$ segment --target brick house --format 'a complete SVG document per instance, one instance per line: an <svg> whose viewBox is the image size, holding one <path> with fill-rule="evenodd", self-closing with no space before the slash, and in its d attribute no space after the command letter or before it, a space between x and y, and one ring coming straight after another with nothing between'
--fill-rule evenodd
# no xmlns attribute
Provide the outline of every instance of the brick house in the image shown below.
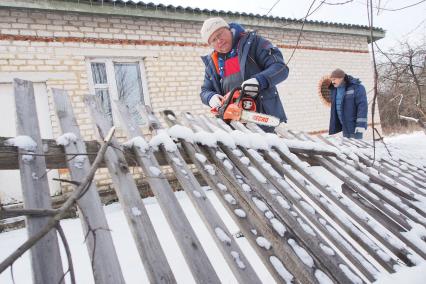
<svg viewBox="0 0 426 284"><path fill-rule="evenodd" d="M52 109L50 87L64 88L71 95L75 113L84 139L94 139L94 131L89 122L90 118L82 99L85 94L95 94L103 98L105 109L111 112L111 119L115 121L115 114L110 105L110 101L125 97L128 103L142 102L151 106L155 112L168 109L178 112L208 113L208 108L200 103L199 92L204 73L204 67L199 57L209 52L210 48L202 42L199 33L203 20L212 16L221 16L227 20L242 23L246 29L255 29L279 47L287 60L297 45L296 51L290 63L290 77L280 85L279 89L289 121L286 127L296 130L321 131L328 128L329 109L321 94L322 79L334 68L339 67L363 81L368 92L372 87L372 68L368 46L370 30L365 26L309 21L305 23L302 36L298 39L302 21L241 13L225 12L140 3L106 0L102 1L74 0L5 0L0 2L0 111L12 120L0 129L0 136L14 136L12 101L12 81L15 77L33 81L39 103L38 107L44 138L58 137L60 131ZM374 41L383 38L386 32L376 27L373 31Z"/></svg>

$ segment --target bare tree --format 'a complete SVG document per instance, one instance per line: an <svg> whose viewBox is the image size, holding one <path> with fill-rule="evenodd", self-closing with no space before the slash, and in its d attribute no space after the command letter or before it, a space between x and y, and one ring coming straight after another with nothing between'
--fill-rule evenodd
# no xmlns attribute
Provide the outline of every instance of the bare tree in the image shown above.
<svg viewBox="0 0 426 284"><path fill-rule="evenodd" d="M378 100L382 126L385 132L399 132L411 125L415 125L419 126L425 130L426 114L426 104L425 106L426 92L425 88L426 82L426 47L425 42L415 45L406 42L399 45L398 48L392 49L387 52L378 49L381 55L381 63L378 64L379 78L379 95Z"/></svg>

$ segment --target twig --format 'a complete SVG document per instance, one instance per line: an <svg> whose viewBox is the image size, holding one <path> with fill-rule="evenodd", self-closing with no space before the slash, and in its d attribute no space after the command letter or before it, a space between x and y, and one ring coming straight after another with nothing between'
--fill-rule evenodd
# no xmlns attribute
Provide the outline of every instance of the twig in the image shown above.
<svg viewBox="0 0 426 284"><path fill-rule="evenodd" d="M82 183L81 182L70 180L58 178L54 178L51 180L58 181L68 183L78 186Z"/></svg>
<svg viewBox="0 0 426 284"><path fill-rule="evenodd" d="M274 4L265 15L266 17L273 9L280 1L281 0L277 0Z"/></svg>
<svg viewBox="0 0 426 284"><path fill-rule="evenodd" d="M389 8L380 8L380 10L387 11L398 11L403 10L408 8L413 7L420 4L424 2L426 2L426 0L422 0L412 4L398 8L391 9ZM380 7L375 7L378 8Z"/></svg>
<svg viewBox="0 0 426 284"><path fill-rule="evenodd" d="M80 194L92 180L98 167L103 160L106 151L112 138L115 131L115 127L112 127L104 140L104 143L99 151L91 168L89 172L85 178L73 193L60 208L59 211L53 218L49 220L48 224L36 234L29 239L14 252L2 262L0 264L0 274L18 258L29 249L45 235L53 228L57 225L59 221L63 218L68 210L76 201L80 195Z"/></svg>
<svg viewBox="0 0 426 284"><path fill-rule="evenodd" d="M71 253L68 242L66 238L65 234L61 226L60 227L60 223L57 223L56 228L59 234L64 246L66 252L68 264L68 270L64 273L62 278L61 279L58 284L62 283L62 281L65 277L68 272L70 273L71 281L72 284L74 284L76 283L74 269L72 260Z"/></svg>
<svg viewBox="0 0 426 284"><path fill-rule="evenodd" d="M57 209L10 209L0 208L0 219L3 219L16 217L26 215L24 216L38 217L53 216L59 212Z"/></svg>
<svg viewBox="0 0 426 284"><path fill-rule="evenodd" d="M299 44L299 43L303 30L305 24L308 16L310 15L309 13L313 6L316 1L317 0L313 0L307 12L306 16L305 16L301 27L299 33L297 40L296 45L293 50L292 53L289 58L286 64L288 65L290 62ZM320 6L317 7L317 8L318 9Z"/></svg>
<svg viewBox="0 0 426 284"><path fill-rule="evenodd" d="M10 269L12 281L13 283L14 284L16 283L14 278L13 267L13 263L11 266L11 271Z"/></svg>
<svg viewBox="0 0 426 284"><path fill-rule="evenodd" d="M51 154L38 154L33 152L29 152L21 151L23 152L19 152L19 155L36 156L49 157L51 156L56 157L59 155L70 156L94 156L98 154L96 153L69 153ZM0 151L1 154L15 154L18 152L12 151ZM71 158L73 159L75 157ZM12 146L15 147L17 146Z"/></svg>
<svg viewBox="0 0 426 284"><path fill-rule="evenodd" d="M390 156L392 157L392 155L385 142L384 143L384 139L380 134L377 129L372 130L375 131L376 131L379 136L379 140L378 138L377 141L381 141L383 144L389 155Z"/></svg>
<svg viewBox="0 0 426 284"><path fill-rule="evenodd" d="M375 56L373 32L373 5L372 0L368 0L367 3L367 12L369 24L370 32L370 40L372 56L373 60L374 72L374 89L372 107L372 117L373 139L373 166L375 161L376 158L375 131L374 132L375 126L374 120L375 114L375 109L377 97L377 82L378 74L376 61Z"/></svg>

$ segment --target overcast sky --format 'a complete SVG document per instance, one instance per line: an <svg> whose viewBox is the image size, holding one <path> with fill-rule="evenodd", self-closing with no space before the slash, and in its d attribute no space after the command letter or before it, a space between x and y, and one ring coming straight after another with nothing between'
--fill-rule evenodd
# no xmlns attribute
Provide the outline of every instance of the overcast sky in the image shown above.
<svg viewBox="0 0 426 284"><path fill-rule="evenodd" d="M413 7L397 11L393 11L381 10L377 15L377 9L374 10L373 20L374 26L382 28L386 30L386 38L378 42L382 48L387 49L397 45L399 41L403 41L407 40L412 43L421 41L425 42L426 34L426 1L416 0L373 0L375 7L379 2L381 7L389 10L396 9L420 2L423 2ZM277 3L270 13L270 15L290 18L303 18L306 14L313 0L216 0L212 1L200 0L143 0L142 2L151 2L159 4L198 8L205 9L252 13L264 15ZM346 23L364 25L368 25L367 8L366 4L368 0L353 0L352 2L342 5L323 5L313 14L307 19L341 23ZM345 2L349 0L327 0L326 3L334 3ZM313 7L317 7L323 0L316 0Z"/></svg>

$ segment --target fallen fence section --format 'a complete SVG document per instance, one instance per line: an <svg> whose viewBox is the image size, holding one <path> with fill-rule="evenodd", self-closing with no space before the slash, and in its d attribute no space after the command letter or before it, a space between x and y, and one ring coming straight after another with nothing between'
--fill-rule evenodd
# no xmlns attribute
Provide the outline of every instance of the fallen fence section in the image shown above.
<svg viewBox="0 0 426 284"><path fill-rule="evenodd" d="M398 157L389 157L382 153L379 160L373 160L372 146L365 142L346 139L329 138L276 129L276 133L265 133L255 125L233 122L230 126L220 120L186 113L178 115L168 110L161 113L168 127L164 127L149 107L139 106L141 117L151 129L151 139L145 137L126 106L119 102L115 102L127 141L121 144L114 136L109 142L104 161L99 165L108 169L148 278L152 283L176 283L175 278L167 260L167 252L161 246L128 167L135 166L140 167L163 212L195 281L202 283L220 283L219 278L162 171L160 165L167 165L171 167L181 188L186 192L235 277L240 283L261 283L259 276L211 203L190 167L195 168L198 175L211 188L276 282L297 283L373 283L381 272L393 273L401 266L414 266L426 259L426 165L415 165ZM47 168L68 168L71 176L70 182L76 186L83 181L100 146L97 141L85 142L81 138L66 91L53 89L55 108L63 134L56 141L40 139L36 117L31 82L15 80L19 137L0 139L0 169L19 169L22 177L25 206L21 211L0 207L0 217L26 215L28 235L37 233L58 211L52 209L45 172ZM76 202L86 239L86 243L96 283L125 283L97 189L92 182ZM61 265L55 228L32 248L32 274L37 283L61 283L64 273ZM103 140L111 126L110 121L103 113L97 97L87 95L85 102L92 116L99 138Z"/></svg>

